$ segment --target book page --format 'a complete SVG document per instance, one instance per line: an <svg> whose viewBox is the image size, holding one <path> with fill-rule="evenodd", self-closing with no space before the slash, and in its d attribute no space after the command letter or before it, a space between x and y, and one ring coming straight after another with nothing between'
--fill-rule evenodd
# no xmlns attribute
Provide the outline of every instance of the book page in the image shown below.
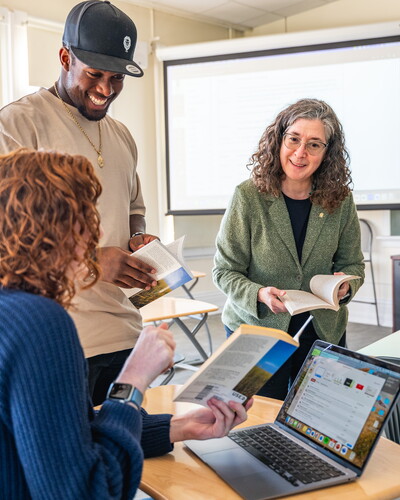
<svg viewBox="0 0 400 500"><path fill-rule="evenodd" d="M183 245L185 237L184 235L176 240L171 242L167 244L165 244L165 246L174 257L181 262L183 262Z"/></svg>
<svg viewBox="0 0 400 500"><path fill-rule="evenodd" d="M287 290L285 295L279 298L284 304L291 315L297 314L308 311L324 308L333 309L334 307L325 301L309 292L298 290Z"/></svg>
<svg viewBox="0 0 400 500"><path fill-rule="evenodd" d="M359 279L359 276L349 275L315 275L310 281L310 287L313 293L322 299L336 307L339 305L338 292L341 284L347 281L354 279Z"/></svg>
<svg viewBox="0 0 400 500"><path fill-rule="evenodd" d="M184 385L175 398L175 401L185 401L197 403L206 406L209 399L214 396L221 399L226 402L231 401L245 402L247 397L233 389L245 376L276 343L280 342L295 350L297 347L267 335L241 335L216 357L209 358L200 370L192 376L190 380Z"/></svg>
<svg viewBox="0 0 400 500"><path fill-rule="evenodd" d="M289 313L292 315L316 309L321 309L325 308L337 311L339 307L338 291L341 284L352 279L359 279L359 276L349 275L315 275L310 281L310 287L313 293L297 290L287 290L285 295L279 298L285 305Z"/></svg>
<svg viewBox="0 0 400 500"><path fill-rule="evenodd" d="M165 275L182 267L180 262L176 258L159 240L153 240L153 241L131 254L131 255L152 266L157 271L154 279L162 279Z"/></svg>
<svg viewBox="0 0 400 500"><path fill-rule="evenodd" d="M157 291L153 289L151 294L146 294L154 298L156 293L160 292L158 296L161 296L166 293L192 279L192 275L190 271L178 257L182 255L184 236L166 246L158 240L154 240L131 254L131 255L152 266L156 270L156 274L151 276L159 282L166 281L166 283L160 283L160 287ZM144 291L140 288L120 288L126 296L130 297ZM143 302L141 305L145 305Z"/></svg>

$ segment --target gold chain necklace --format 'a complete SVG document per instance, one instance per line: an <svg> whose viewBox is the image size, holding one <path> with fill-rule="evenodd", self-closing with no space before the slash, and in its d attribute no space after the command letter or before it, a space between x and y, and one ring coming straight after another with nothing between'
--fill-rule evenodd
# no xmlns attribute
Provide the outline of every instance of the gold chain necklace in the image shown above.
<svg viewBox="0 0 400 500"><path fill-rule="evenodd" d="M104 167L104 161L101 150L102 146L101 128L100 121L98 121L99 139L99 147L97 148L89 137L86 132L80 124L59 94L56 83L54 85L55 93L62 103L65 109L79 129L84 135L95 151L99 157L97 159L99 167L102 168Z"/></svg>

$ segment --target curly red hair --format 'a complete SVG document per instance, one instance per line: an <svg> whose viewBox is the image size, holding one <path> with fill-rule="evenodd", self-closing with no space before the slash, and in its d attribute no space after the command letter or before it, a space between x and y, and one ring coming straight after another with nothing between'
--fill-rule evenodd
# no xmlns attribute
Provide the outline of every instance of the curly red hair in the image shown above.
<svg viewBox="0 0 400 500"><path fill-rule="evenodd" d="M75 293L73 266L86 269L87 286L94 284L99 278L100 270L95 261L95 252L100 234L99 215L96 208L96 203L101 191L101 186L89 161L84 156L72 156L60 153L20 149L9 154L0 156L0 287L23 290L53 299L65 307L69 307Z"/></svg>

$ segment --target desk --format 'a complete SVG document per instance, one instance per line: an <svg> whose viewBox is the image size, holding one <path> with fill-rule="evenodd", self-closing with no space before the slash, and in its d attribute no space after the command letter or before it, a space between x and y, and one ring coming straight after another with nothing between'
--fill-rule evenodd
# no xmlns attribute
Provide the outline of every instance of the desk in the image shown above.
<svg viewBox="0 0 400 500"><path fill-rule="evenodd" d="M205 323L209 312L217 311L218 307L209 303L196 300L171 297L162 297L141 308L140 311L144 323L151 322L173 320L182 330L200 354L201 358L201 362L205 361L209 357L195 337L196 334ZM200 319L194 329L190 330L181 319L181 317L192 316L200 315Z"/></svg>
<svg viewBox="0 0 400 500"><path fill-rule="evenodd" d="M400 331L397 331L363 348L358 350L358 352L371 356L384 356L389 357L400 358Z"/></svg>
<svg viewBox="0 0 400 500"><path fill-rule="evenodd" d="M186 284L183 284L182 287L187 295L190 297L188 298L194 299L194 297L191 291L196 285L199 279L206 276L206 273L198 271L192 270L191 270L193 277L193 278L192 282L190 286L186 286Z"/></svg>
<svg viewBox="0 0 400 500"><path fill-rule="evenodd" d="M240 496L235 492L207 466L181 443L177 443L173 452L163 457L146 459L144 463L144 468L140 488L156 500L240 500ZM384 438L381 438L362 477L355 482L284 498L308 500L373 500L392 500L400 496L400 446ZM143 406L148 412L155 413L165 412L179 414L198 406L187 403L173 403L172 398L178 386L171 385L154 388L146 391ZM241 427L273 421L282 403L274 399L256 397L254 406L249 413L249 419Z"/></svg>
<svg viewBox="0 0 400 500"><path fill-rule="evenodd" d="M191 284L190 286L186 286L186 284L182 284L182 288L185 292L189 298L195 300L195 298L192 292L193 288L195 287L198 282L199 279L205 277L206 273L199 271L191 270L192 276L193 274L193 279ZM213 352L212 341L212 339L210 331L206 321L205 320L204 325L207 334L209 346L209 350L210 354ZM200 315L200 320L202 317L202 315Z"/></svg>

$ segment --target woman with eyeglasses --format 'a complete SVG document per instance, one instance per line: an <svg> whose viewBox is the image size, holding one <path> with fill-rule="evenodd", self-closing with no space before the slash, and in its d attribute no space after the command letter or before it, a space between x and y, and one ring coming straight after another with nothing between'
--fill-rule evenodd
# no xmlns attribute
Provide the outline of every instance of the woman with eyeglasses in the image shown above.
<svg viewBox="0 0 400 500"><path fill-rule="evenodd" d="M317 338L344 346L348 312L346 306L363 283L364 275L363 255L361 250L359 222L350 189L351 177L347 164L349 157L345 145L343 129L335 113L327 103L314 99L302 99L283 110L265 130L250 161L251 178L238 186L222 221L217 240L217 249L213 274L214 282L228 297L221 317L228 335L243 323L282 329L294 336L310 315L308 311L291 317L280 299L288 289L309 290L309 282L314 275L339 273L357 275L363 277L341 285L338 296L342 305L338 312L321 309L312 312L313 318L301 336L299 348L261 390L258 394L279 399L284 399L312 344Z"/></svg>

